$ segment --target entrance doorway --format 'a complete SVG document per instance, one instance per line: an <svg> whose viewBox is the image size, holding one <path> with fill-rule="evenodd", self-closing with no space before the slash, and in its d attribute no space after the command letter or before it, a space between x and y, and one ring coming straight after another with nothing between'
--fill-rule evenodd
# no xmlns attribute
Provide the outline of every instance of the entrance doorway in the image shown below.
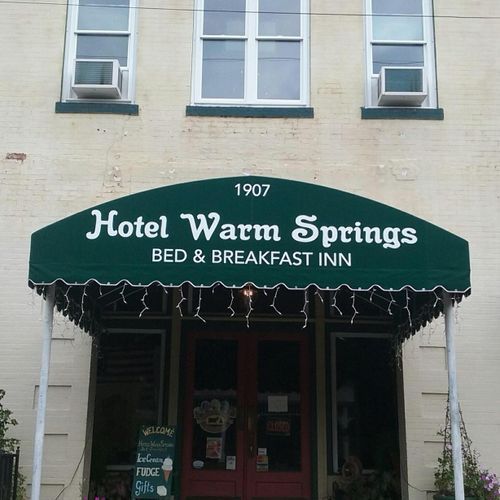
<svg viewBox="0 0 500 500"><path fill-rule="evenodd" d="M188 373L184 423L182 483L181 488L182 498L214 497L247 500L258 498L310 498L309 374L307 337L302 334L239 332L240 333L195 334L190 337L188 349Z"/></svg>

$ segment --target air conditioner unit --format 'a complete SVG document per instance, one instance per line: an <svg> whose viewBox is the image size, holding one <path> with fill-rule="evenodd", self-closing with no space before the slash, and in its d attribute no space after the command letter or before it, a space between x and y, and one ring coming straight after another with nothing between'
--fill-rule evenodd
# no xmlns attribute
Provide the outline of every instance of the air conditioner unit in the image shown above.
<svg viewBox="0 0 500 500"><path fill-rule="evenodd" d="M117 99L121 98L122 74L118 60L106 59L76 59L73 75L72 88L75 94L80 98L111 99Z"/></svg>
<svg viewBox="0 0 500 500"><path fill-rule="evenodd" d="M381 68L378 79L378 105L383 106L420 106L427 96L427 90L424 78L424 71L423 67L399 67L389 66Z"/></svg>

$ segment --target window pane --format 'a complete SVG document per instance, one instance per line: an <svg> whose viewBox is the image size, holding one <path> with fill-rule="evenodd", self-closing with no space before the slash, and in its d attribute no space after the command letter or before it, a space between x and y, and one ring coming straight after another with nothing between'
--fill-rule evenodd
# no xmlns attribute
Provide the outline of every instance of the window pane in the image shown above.
<svg viewBox="0 0 500 500"><path fill-rule="evenodd" d="M87 30L128 30L129 16L129 0L80 0L78 12L78 29Z"/></svg>
<svg viewBox="0 0 500 500"><path fill-rule="evenodd" d="M337 452L339 468L343 466L348 457L355 456L359 458L364 468L391 471L399 456L396 387L396 377L394 364L391 358L391 346L390 341L383 339L338 338L336 342L336 360L337 378L336 382L337 400ZM402 498L388 494L382 498Z"/></svg>
<svg viewBox="0 0 500 500"><path fill-rule="evenodd" d="M259 42L258 51L258 99L285 99L296 100L300 99L300 42L288 42L267 41L263 42Z"/></svg>
<svg viewBox="0 0 500 500"><path fill-rule="evenodd" d="M411 66L420 67L424 65L423 45L373 45L373 70L374 74L379 74L381 66Z"/></svg>
<svg viewBox="0 0 500 500"><path fill-rule="evenodd" d="M244 61L245 41L211 40L213 41L204 41L203 46L203 57L202 98L244 98Z"/></svg>
<svg viewBox="0 0 500 500"><path fill-rule="evenodd" d="M422 0L372 0L372 12L375 14L422 14Z"/></svg>
<svg viewBox="0 0 500 500"><path fill-rule="evenodd" d="M245 0L205 0L204 7L204 28L203 33L207 35L245 35Z"/></svg>
<svg viewBox="0 0 500 500"><path fill-rule="evenodd" d="M301 415L300 372L300 345L296 342L274 341L261 341L258 345L258 374L257 447L267 449L268 463L268 471L297 471L301 469ZM274 396L286 400L286 411L277 411L270 406L269 402ZM259 472L259 464L255 464Z"/></svg>
<svg viewBox="0 0 500 500"><path fill-rule="evenodd" d="M423 32L422 19L419 17L390 17L382 16L373 18L373 38L376 40L423 40Z"/></svg>
<svg viewBox="0 0 500 500"><path fill-rule="evenodd" d="M276 35L287 36L300 36L300 0L259 0L259 35L264 36L272 36Z"/></svg>
<svg viewBox="0 0 500 500"><path fill-rule="evenodd" d="M77 58L82 59L117 59L122 67L127 66L128 36L124 35L120 36L116 35L78 35L77 44Z"/></svg>
<svg viewBox="0 0 500 500"><path fill-rule="evenodd" d="M237 341L209 339L211 340L199 340L196 345L195 378L193 394L193 405L192 426L193 432L191 464L202 463L204 470L226 470L226 456L237 456L237 434L236 423L238 402L237 357Z"/></svg>
<svg viewBox="0 0 500 500"><path fill-rule="evenodd" d="M373 26L373 38L376 40L423 40L423 35L422 0L372 0ZM390 14L395 15L392 17L381 16L381 14ZM402 14L411 14L412 17L399 16Z"/></svg>

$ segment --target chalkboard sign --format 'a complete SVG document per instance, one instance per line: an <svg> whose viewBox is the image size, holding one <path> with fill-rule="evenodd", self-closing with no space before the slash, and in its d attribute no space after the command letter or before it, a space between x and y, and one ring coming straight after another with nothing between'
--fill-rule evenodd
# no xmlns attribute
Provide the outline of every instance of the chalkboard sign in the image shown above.
<svg viewBox="0 0 500 500"><path fill-rule="evenodd" d="M148 499L150 500L170 497L171 493L172 477L174 466L176 429L172 426L141 426L139 433L132 494L133 499Z"/></svg>

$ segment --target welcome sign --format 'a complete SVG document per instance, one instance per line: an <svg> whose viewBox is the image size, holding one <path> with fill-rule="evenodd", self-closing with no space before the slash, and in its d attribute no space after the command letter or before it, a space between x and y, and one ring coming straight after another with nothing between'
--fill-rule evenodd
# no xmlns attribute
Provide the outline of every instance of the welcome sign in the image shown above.
<svg viewBox="0 0 500 500"><path fill-rule="evenodd" d="M174 468L175 446L175 440L176 434L175 427L171 426L142 426L139 431L134 478L132 489L132 497L135 499L153 499L170 497L172 493L172 476Z"/></svg>
<svg viewBox="0 0 500 500"><path fill-rule="evenodd" d="M218 282L231 286L242 286L249 282L261 287L272 287L280 283L292 288L304 288L311 284L326 289L346 285L354 289L368 289L375 285L388 290L409 286L416 290L428 290L440 286L450 291L465 291L470 287L468 247L466 241L425 221L377 202L343 192L319 186L286 180L258 177L236 177L195 182L164 187L118 199L69 217L33 234L29 276L32 284L52 283L59 278L69 284L94 280L103 284L115 284L125 280L134 285L146 285L155 281L167 286L190 282L196 286L210 286Z"/></svg>

